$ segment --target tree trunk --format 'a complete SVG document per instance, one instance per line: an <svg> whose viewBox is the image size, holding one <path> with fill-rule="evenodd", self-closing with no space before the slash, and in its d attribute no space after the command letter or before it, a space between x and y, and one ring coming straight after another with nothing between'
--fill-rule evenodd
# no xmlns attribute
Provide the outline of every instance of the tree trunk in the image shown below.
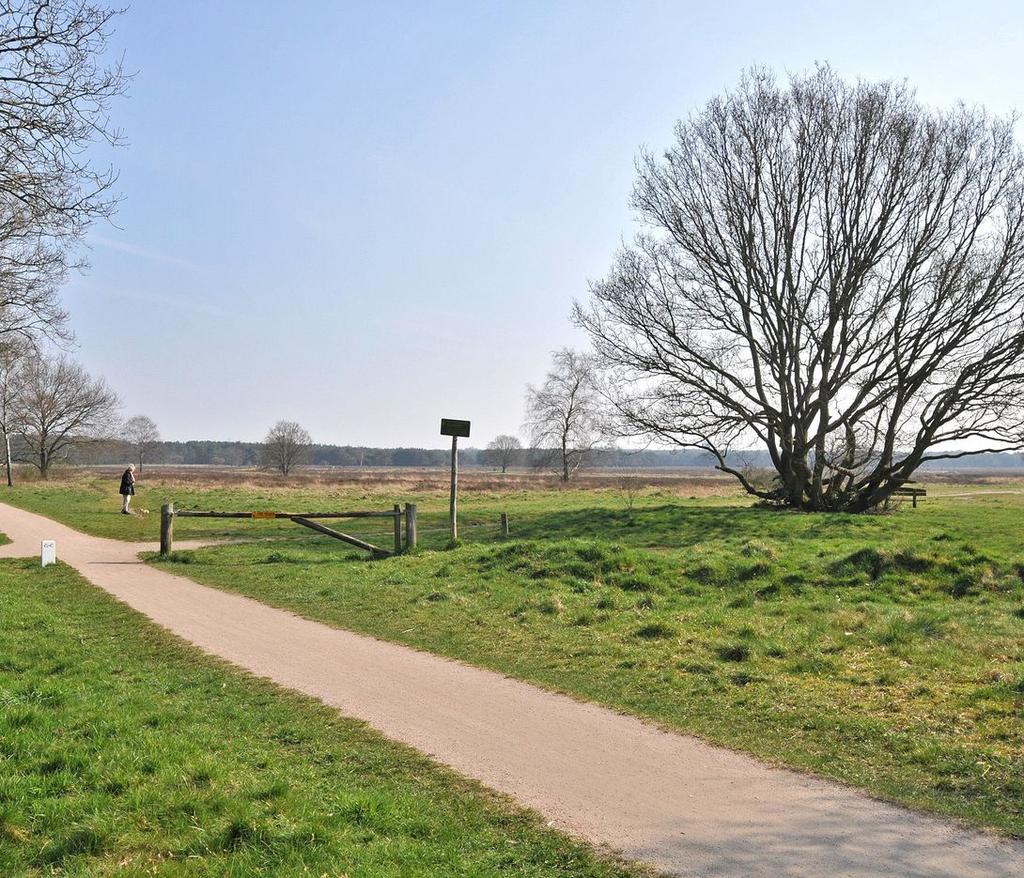
<svg viewBox="0 0 1024 878"><path fill-rule="evenodd" d="M569 457L565 438L563 436L561 448L562 458L562 469L561 480L564 482L568 482L570 477L569 466Z"/></svg>
<svg viewBox="0 0 1024 878"><path fill-rule="evenodd" d="M3 430L5 443L5 460L7 480L8 487L13 487L12 460L9 432L5 429Z"/></svg>

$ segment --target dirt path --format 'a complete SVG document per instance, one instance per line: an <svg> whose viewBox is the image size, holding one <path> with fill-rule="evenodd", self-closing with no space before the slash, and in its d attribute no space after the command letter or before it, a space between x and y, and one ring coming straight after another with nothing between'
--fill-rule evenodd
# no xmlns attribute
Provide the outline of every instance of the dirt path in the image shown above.
<svg viewBox="0 0 1024 878"><path fill-rule="evenodd" d="M438 657L327 626L145 566L136 560L141 545L86 536L38 515L0 504L0 528L14 543L0 548L0 556L38 554L40 539L56 539L59 557L99 586L183 638L254 673L309 694L543 813L554 825L673 874L745 878L891 876L1008 878L1024 874L1024 846L875 801L850 789L764 765L751 758L680 735L663 732L633 718Z"/></svg>

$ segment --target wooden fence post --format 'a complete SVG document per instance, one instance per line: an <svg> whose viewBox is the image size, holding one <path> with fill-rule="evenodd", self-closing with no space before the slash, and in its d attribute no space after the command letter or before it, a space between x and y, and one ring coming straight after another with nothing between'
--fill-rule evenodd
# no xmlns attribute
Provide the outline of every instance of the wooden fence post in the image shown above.
<svg viewBox="0 0 1024 878"><path fill-rule="evenodd" d="M160 555L168 555L171 551L172 545L174 508L173 503L168 503L161 506Z"/></svg>
<svg viewBox="0 0 1024 878"><path fill-rule="evenodd" d="M506 512L502 512L500 516L500 534L503 539L509 536L508 516Z"/></svg>
<svg viewBox="0 0 1024 878"><path fill-rule="evenodd" d="M416 548L417 542L417 505L408 503L405 506L406 551L410 551Z"/></svg>
<svg viewBox="0 0 1024 878"><path fill-rule="evenodd" d="M450 538L452 542L458 540L457 511L458 475L458 457L457 436L452 435L451 462L450 505Z"/></svg>
<svg viewBox="0 0 1024 878"><path fill-rule="evenodd" d="M394 504L393 509L394 539L394 554L399 555L402 551L402 509L400 504Z"/></svg>

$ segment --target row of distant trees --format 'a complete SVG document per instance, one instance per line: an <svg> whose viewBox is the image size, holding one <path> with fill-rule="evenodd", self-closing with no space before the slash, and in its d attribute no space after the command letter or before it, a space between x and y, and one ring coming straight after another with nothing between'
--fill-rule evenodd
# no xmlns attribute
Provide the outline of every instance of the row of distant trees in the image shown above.
<svg viewBox="0 0 1024 878"><path fill-rule="evenodd" d="M140 446L130 439L126 428L108 437L79 439L69 449L67 462L74 465L115 465L143 459L146 465L187 466L265 467L277 469L267 457L265 443L222 440L157 441ZM406 467L415 468L448 467L450 460L450 450L412 447L345 446L313 442L299 464L320 467ZM637 450L610 446L593 451L588 461L589 465L618 468L705 468L713 466L714 459L705 452L650 448ZM464 466L492 468L496 471L547 468L552 464L550 450L525 447L516 437L508 437L515 441L511 450L499 451L484 447L460 448L460 461ZM759 467L770 464L763 454L753 454L752 459ZM999 464L1004 468L1024 464L1024 457L1016 463L1009 459Z"/></svg>

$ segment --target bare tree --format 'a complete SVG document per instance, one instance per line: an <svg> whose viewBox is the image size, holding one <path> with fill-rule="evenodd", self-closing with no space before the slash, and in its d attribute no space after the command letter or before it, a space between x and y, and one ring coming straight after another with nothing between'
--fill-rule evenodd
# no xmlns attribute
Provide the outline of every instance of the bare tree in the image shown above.
<svg viewBox="0 0 1024 878"><path fill-rule="evenodd" d="M106 65L101 61L107 50L111 24L118 12L83 0L0 0L0 333L65 335L65 315L55 292L74 260L70 251L94 219L112 214L116 201L111 191L116 177L110 169L95 167L94 143L118 144L121 135L109 124L108 111L111 100L125 91L126 78L119 64Z"/></svg>
<svg viewBox="0 0 1024 878"><path fill-rule="evenodd" d="M576 305L575 318L589 332L610 380L622 432L704 449L751 494L768 501L805 509L869 510L884 502L923 462L1024 447L1024 160L1009 122L961 105L947 112L922 107L906 84L843 82L826 66L781 84L767 71L753 70L731 91L676 127L675 143L661 156L642 154L633 201L648 229L619 255L609 277L593 286L590 306ZM771 485L755 485L734 462L737 450L760 445L768 450L776 477Z"/></svg>
<svg viewBox="0 0 1024 878"><path fill-rule="evenodd" d="M567 348L554 352L552 368L539 388L531 385L527 389L525 425L533 447L538 450L540 464L554 467L566 483L606 438L601 396L593 358Z"/></svg>
<svg viewBox="0 0 1024 878"><path fill-rule="evenodd" d="M503 474L507 472L508 467L512 465L522 448L522 444L518 438L509 434L500 434L489 443L485 451L485 459L495 465L500 466Z"/></svg>
<svg viewBox="0 0 1024 878"><path fill-rule="evenodd" d="M144 459L149 450L161 441L160 433L154 421L145 415L136 415L126 421L122 430L125 441L131 446L133 453L138 461L138 469L140 475L143 471Z"/></svg>
<svg viewBox="0 0 1024 878"><path fill-rule="evenodd" d="M636 473L629 473L620 477L618 481L618 486L628 513L629 520L633 522L633 513L636 500L642 492L644 487L644 482L640 475Z"/></svg>
<svg viewBox="0 0 1024 878"><path fill-rule="evenodd" d="M17 430L22 442L42 476L47 479L52 463L64 459L75 442L109 431L116 414L118 399L102 378L93 378L81 367L65 357L50 358L34 354L26 360L16 377L21 386L16 407Z"/></svg>
<svg viewBox="0 0 1024 878"><path fill-rule="evenodd" d="M4 446L4 463L8 488L13 486L13 460L11 438L16 433L21 384L18 376L24 365L29 347L22 338L0 336L0 425Z"/></svg>
<svg viewBox="0 0 1024 878"><path fill-rule="evenodd" d="M270 430L264 440L262 458L264 466L280 471L286 477L295 467L308 461L311 453L312 441L309 433L296 422L282 420L277 422Z"/></svg>

